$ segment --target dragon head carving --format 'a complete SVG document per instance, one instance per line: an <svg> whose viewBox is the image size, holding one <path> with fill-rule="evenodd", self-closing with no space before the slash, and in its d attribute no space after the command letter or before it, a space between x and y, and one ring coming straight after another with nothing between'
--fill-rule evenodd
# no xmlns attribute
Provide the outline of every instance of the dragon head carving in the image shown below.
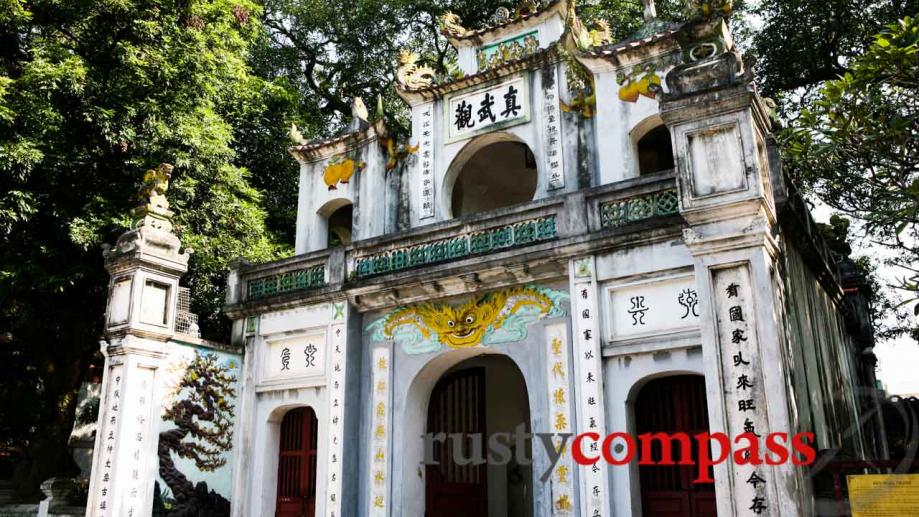
<svg viewBox="0 0 919 517"><path fill-rule="evenodd" d="M425 88L433 84L435 77L435 72L429 65L419 65L420 56L417 53L406 50L401 50L399 58L399 66L397 70L397 80L401 85L411 89L420 89Z"/></svg>

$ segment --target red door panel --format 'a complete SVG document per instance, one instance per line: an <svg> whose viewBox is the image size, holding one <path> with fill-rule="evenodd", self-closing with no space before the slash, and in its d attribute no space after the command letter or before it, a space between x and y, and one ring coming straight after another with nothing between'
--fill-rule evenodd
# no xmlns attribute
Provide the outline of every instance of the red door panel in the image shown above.
<svg viewBox="0 0 919 517"><path fill-rule="evenodd" d="M282 420L279 453L276 517L314 517L316 489L316 456L318 432L318 421L312 408L297 408L288 412Z"/></svg>
<svg viewBox="0 0 919 517"><path fill-rule="evenodd" d="M431 517L487 517L487 482L485 465L456 465L449 448L438 442L434 443L434 457L439 464L426 467L426 516ZM433 390L429 407L427 429L431 433L485 433L485 385L484 368L473 368L449 374L439 381Z"/></svg>
<svg viewBox="0 0 919 517"><path fill-rule="evenodd" d="M663 432L668 434L685 433L692 437L696 434L709 431L704 376L674 376L651 381L641 389L635 403L636 430L638 434ZM716 517L714 484L693 484L696 474L694 466L639 466L643 515L658 517ZM660 448L655 446L652 451L655 461L660 459ZM673 448L674 457L679 458L680 450L676 443ZM693 439L693 457L697 456L698 452Z"/></svg>

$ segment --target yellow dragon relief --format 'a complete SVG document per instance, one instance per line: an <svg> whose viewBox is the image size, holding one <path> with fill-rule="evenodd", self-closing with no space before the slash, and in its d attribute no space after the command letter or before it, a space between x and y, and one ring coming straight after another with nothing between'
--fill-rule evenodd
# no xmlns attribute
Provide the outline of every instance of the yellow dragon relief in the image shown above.
<svg viewBox="0 0 919 517"><path fill-rule="evenodd" d="M479 345L487 334L500 328L508 318L518 312L524 306L535 306L542 316L549 314L556 303L545 294L530 287L521 287L487 294L478 298L474 298L456 308L448 304L442 303L438 304L426 303L397 310L387 318L383 332L388 336L392 336L395 329L403 325L415 326L426 340L435 337L448 346L455 349L469 348Z"/></svg>

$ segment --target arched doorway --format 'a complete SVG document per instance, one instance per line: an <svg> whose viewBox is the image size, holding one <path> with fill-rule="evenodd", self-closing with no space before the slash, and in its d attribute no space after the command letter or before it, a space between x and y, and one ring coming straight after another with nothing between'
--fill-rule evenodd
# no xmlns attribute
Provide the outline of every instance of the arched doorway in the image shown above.
<svg viewBox="0 0 919 517"><path fill-rule="evenodd" d="M634 404L637 435L648 433L685 433L692 437L696 434L709 431L705 383L704 377L697 375L680 375L651 380L640 389ZM658 517L716 517L714 484L692 484L696 474L694 466L639 466L643 515ZM661 452L659 444L655 443L651 453L656 461L660 459ZM680 458L679 444L674 443L673 456ZM697 457L698 453L693 439L693 456Z"/></svg>
<svg viewBox="0 0 919 517"><path fill-rule="evenodd" d="M518 464L519 454L532 459L532 443L517 443L513 436L518 428L528 432L530 428L530 412L525 380L514 362L505 356L483 355L460 363L445 373L433 388L428 409L426 431L431 436L444 436L443 442L433 441L433 464L425 467L425 515L432 517L487 517L491 515L514 517L529 517L533 515L532 466ZM488 459L490 437L506 432L506 439L501 439L509 448L510 456L495 454L487 465L484 461ZM480 439L481 446L473 443Z"/></svg>
<svg viewBox="0 0 919 517"><path fill-rule="evenodd" d="M469 144L454 163L453 181L449 191L449 201L453 217L458 217L507 207L531 201L536 194L538 178L535 156L527 145L507 135L490 135Z"/></svg>
<svg viewBox="0 0 919 517"><path fill-rule="evenodd" d="M291 409L285 414L281 423L278 469L276 517L311 517L315 516L318 421L313 409L308 407Z"/></svg>

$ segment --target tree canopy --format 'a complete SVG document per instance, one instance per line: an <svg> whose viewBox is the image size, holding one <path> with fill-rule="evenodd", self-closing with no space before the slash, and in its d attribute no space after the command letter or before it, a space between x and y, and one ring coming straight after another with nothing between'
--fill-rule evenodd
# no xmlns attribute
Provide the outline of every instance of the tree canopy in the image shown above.
<svg viewBox="0 0 919 517"><path fill-rule="evenodd" d="M895 264L912 271L900 286L913 299L919 296L919 206L919 66L919 23L916 18L906 17L876 36L866 52L853 58L839 78L825 83L813 102L806 107L785 135L790 160L789 165L801 181L829 206L864 223L863 230L876 242L895 251ZM919 303L914 311L919 314Z"/></svg>
<svg viewBox="0 0 919 517"><path fill-rule="evenodd" d="M98 350L107 281L99 245L112 241L127 228L144 170L165 161L176 165L169 196L176 215L176 229L185 246L194 250L187 278L206 335L223 337L225 325L219 312L227 260L237 256L262 261L277 257L288 247L267 231L261 193L250 184L250 172L237 164L232 120L238 120L263 102L262 94L276 87L252 74L246 61L250 45L260 35L261 6L249 0L124 2L120 0L32 1L4 1L0 23L0 315L3 388L0 408L4 445L26 448L19 475L26 490L34 490L39 482L68 467L66 448L79 381Z"/></svg>

